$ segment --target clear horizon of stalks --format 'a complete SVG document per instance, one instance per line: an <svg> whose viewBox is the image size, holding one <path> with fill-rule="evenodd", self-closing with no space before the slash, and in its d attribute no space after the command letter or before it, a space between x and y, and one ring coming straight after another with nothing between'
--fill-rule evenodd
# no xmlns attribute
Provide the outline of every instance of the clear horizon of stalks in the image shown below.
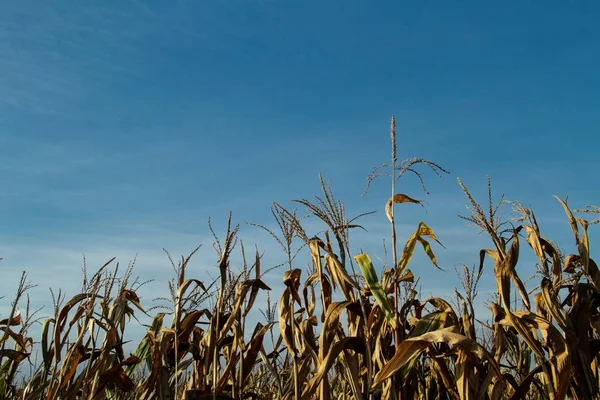
<svg viewBox="0 0 600 400"><path fill-rule="evenodd" d="M398 162L395 121L391 122L391 162L377 166L367 180L367 189L379 176L391 179L390 197L381 201L390 224L389 249L393 263L376 269L369 255L358 251L360 243L350 245L350 231L361 228L356 217L348 218L344 204L335 198L330 186L321 178L322 196L311 199L294 200L327 228L319 233L306 232L299 214L274 202L272 209L276 229L256 224L271 235L286 256L280 269L265 269L259 249L247 253L230 214L223 236L214 233L218 276L210 282L191 275L187 265L198 249L176 261L169 256L175 272L162 308L142 303L137 293L145 283L133 278L133 265L122 270L111 260L90 276L84 266L82 292L67 300L60 290L53 292L53 315L41 320L29 306L29 279L24 272L11 303L10 313L0 319L0 398L36 400L69 399L448 399L456 400L597 398L599 389L600 315L600 271L590 255L589 226L595 223L574 215L598 214L597 206L573 211L564 200L557 198L572 230L577 253L567 254L541 232L534 211L517 202L493 201L490 181L486 205L479 204L459 178L469 206L465 218L489 236L493 247L481 250L479 267L457 269L462 288L455 288L454 302L438 297L420 298L410 263L415 251L423 251L435 269L440 267L434 252L442 245L435 233L435 222L420 222L410 237L397 237L396 215L406 203L422 204L407 194L397 192L398 182L405 174L416 175L427 194L423 173L429 171L441 177L448 172L430 160L412 158ZM475 314L479 283L483 273L492 273L484 264L491 263L498 293L487 305L493 315L489 323ZM152 319L132 354L124 354L126 328L141 314ZM537 260L533 289L528 291L517 271L521 252L530 251ZM265 283L265 274L281 276L284 287L278 294ZM520 217L505 221L500 211L505 205L513 208ZM311 261L309 267L300 266L296 256L304 251ZM41 337L29 337L31 325L41 322ZM231 266L233 250L242 252L241 265ZM266 306L257 309L257 297L266 295Z"/></svg>

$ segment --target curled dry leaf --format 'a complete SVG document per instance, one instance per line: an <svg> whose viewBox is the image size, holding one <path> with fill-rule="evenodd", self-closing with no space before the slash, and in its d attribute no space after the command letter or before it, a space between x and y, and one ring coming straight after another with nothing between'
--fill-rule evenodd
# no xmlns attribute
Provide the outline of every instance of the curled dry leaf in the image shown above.
<svg viewBox="0 0 600 400"><path fill-rule="evenodd" d="M457 346L467 354L478 358L487 360L496 373L499 379L504 379L498 365L491 354L483 347L473 340L463 335L454 332L453 327L431 332L429 332L417 337L407 339L401 342L398 346L395 354L383 367L375 377L371 388L375 388L389 378L408 362L418 356L432 344L444 343L451 346Z"/></svg>
<svg viewBox="0 0 600 400"><path fill-rule="evenodd" d="M393 203L412 203L417 204L424 208L422 202L414 199L404 194L396 194L388 200L385 207L385 211L386 215L391 223L392 219L392 207Z"/></svg>

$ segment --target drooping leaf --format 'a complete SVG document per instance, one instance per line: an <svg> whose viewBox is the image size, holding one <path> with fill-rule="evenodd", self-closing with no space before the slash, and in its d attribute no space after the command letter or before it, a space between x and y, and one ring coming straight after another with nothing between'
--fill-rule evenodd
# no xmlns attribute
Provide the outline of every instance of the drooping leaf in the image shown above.
<svg viewBox="0 0 600 400"><path fill-rule="evenodd" d="M453 327L426 333L420 336L404 340L398 346L395 354L383 367L375 377L372 386L373 389L390 377L412 359L420 354L432 344L443 343L452 346L457 346L468 354L472 356L487 360L496 373L499 378L503 379L498 365L489 352L479 344L465 336L452 331Z"/></svg>
<svg viewBox="0 0 600 400"><path fill-rule="evenodd" d="M388 218L392 223L392 207L393 203L412 203L417 204L423 207L422 202L414 199L406 195L402 194L396 194L388 200L385 207L385 213Z"/></svg>
<svg viewBox="0 0 600 400"><path fill-rule="evenodd" d="M413 255L416 242L420 242L429 258L436 267L440 269L435 256L428 241L423 238L428 237L434 240L441 245L439 240L431 228L428 227L424 222L420 222L417 228L406 243L398 263L396 274L399 276L403 274Z"/></svg>

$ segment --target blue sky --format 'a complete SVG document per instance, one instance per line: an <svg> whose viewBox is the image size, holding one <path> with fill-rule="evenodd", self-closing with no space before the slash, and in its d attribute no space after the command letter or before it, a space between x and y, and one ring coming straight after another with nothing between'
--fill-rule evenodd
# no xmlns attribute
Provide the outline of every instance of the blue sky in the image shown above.
<svg viewBox="0 0 600 400"><path fill-rule="evenodd" d="M377 181L369 195L361 197L371 168L389 159L389 118L394 113L398 121L400 159L417 155L436 161L452 173L442 180L428 176L427 215L419 207L402 207L400 233L406 237L421 219L428 222L448 249L436 249L445 274L419 263L412 268L422 279L424 293L453 290L453 265L477 263L479 249L490 244L456 215L463 212L466 200L455 180L460 176L480 199L485 199L485 174L492 176L495 191L535 207L545 232L568 249L573 245L563 212L551 195L568 196L574 207L600 202L594 151L598 144L600 98L599 5L594 2L489 2L227 1L117 1L94 2L14 2L4 4L0 16L0 247L3 275L0 294L10 297L21 270L28 270L44 305L49 301L48 286L65 288L71 296L78 289L82 253L93 267L116 255L123 264L138 254L138 275L159 280L145 299L163 289L171 268L160 249L165 246L178 256L203 243L193 268L198 274L213 271L215 259L206 222L209 216L222 232L230 209L236 221L270 224L269 204L319 195L318 172L323 173L352 216L366 210L380 210L362 221L369 232L355 235L356 248L383 255L379 245L389 232L383 209L389 190L387 181ZM284 260L268 237L245 225L241 232L248 246L257 244L274 263ZM416 181L403 180L397 190L423 200Z"/></svg>

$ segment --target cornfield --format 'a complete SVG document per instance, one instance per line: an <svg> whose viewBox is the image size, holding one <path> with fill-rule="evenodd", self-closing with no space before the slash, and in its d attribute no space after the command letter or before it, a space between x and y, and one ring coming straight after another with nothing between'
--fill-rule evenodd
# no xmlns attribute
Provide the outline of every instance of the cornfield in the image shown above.
<svg viewBox="0 0 600 400"><path fill-rule="evenodd" d="M470 214L463 217L486 233L494 246L480 251L478 267L459 270L462 288L455 290L455 300L437 297L421 298L415 284L417 278L409 268L414 252L423 250L433 267L439 267L434 251L441 244L430 223L420 222L409 238L397 238L395 214L407 203L422 204L417 200L396 190L396 183L407 173L417 175L425 190L423 170L442 176L447 171L432 161L416 158L397 161L395 119L391 119L391 162L377 167L367 179L367 189L376 178L388 176L392 184L389 200L382 202L390 227L391 266L377 269L370 256L350 248L349 232L360 227L356 218L348 218L343 204L335 198L329 185L321 179L322 197L295 202L328 228L315 236L306 232L298 214L274 202L272 212L277 229L255 225L269 233L287 256L281 269L264 269L259 251L248 258L238 237L238 229L230 215L225 233L216 243L218 277L213 281L195 279L186 269L193 253L173 263L177 277L169 282L169 307L163 310L143 304L137 294L140 285L129 267L121 277L112 260L89 277L84 273L83 291L66 301L60 291L54 298L54 315L42 321L41 337L33 339L28 333L35 319L27 303L28 279L24 273L12 302L10 315L1 320L0 397L8 399L373 399L449 399L456 400L597 398L599 389L600 315L600 271L590 255L589 221L574 215L599 213L595 206L573 211L564 200L557 198L572 231L578 253L566 255L540 231L534 211L516 202L508 203L521 217L503 221L497 211L505 201L493 205L490 184L488 204L481 206L459 179L469 205ZM477 289L486 264L492 264L498 295L488 304L492 318L475 316ZM153 319L133 354L125 354L124 339L127 326L141 313ZM521 251L532 251L537 259L536 288L529 292L517 271ZM283 293L272 293L264 278L266 274L281 274ZM236 270L232 265L232 253L242 248L244 264ZM30 363L35 350L41 355L30 375L19 372ZM299 267L296 256L303 252L311 261L309 267ZM266 308L257 310L256 299L268 292Z"/></svg>

